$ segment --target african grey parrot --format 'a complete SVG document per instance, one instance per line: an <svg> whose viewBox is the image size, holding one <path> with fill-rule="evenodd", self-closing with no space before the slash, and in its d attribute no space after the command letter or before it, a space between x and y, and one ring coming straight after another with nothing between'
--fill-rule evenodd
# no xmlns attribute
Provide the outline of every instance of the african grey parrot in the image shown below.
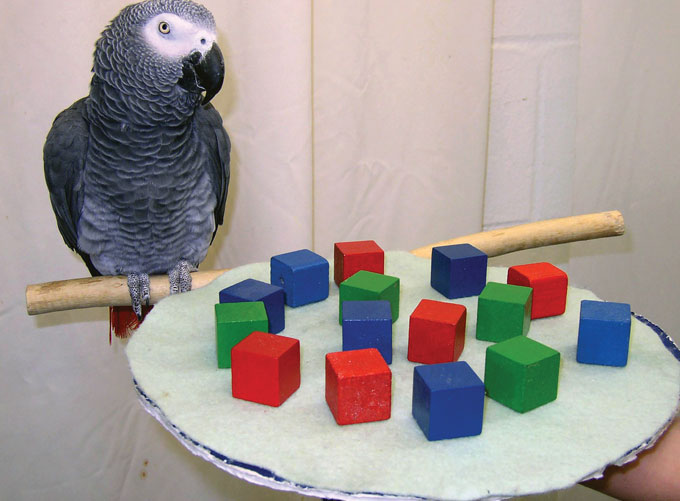
<svg viewBox="0 0 680 501"><path fill-rule="evenodd" d="M209 102L222 86L225 64L216 41L216 27L212 14L204 7L187 0L149 0L125 7L103 32L96 44L90 93L57 116L44 145L45 175L59 229L67 245L83 258L92 275L126 275L135 314L141 319L141 305L149 301L149 274L169 273L171 294L191 289L191 274L205 257L218 226L223 222L229 177L230 142L218 113Z"/></svg>

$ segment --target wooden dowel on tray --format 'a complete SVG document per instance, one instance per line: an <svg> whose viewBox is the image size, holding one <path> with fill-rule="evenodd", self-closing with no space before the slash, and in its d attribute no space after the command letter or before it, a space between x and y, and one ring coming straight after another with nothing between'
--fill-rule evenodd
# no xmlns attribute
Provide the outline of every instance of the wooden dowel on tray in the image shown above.
<svg viewBox="0 0 680 501"><path fill-rule="evenodd" d="M622 235L625 229L622 214L618 210L542 221L478 233L432 244L411 251L415 256L429 259L434 246L470 243L492 257L526 249L584 240ZM28 315L34 315L57 311L94 307L131 305L126 276L104 276L56 281L47 283L28 285L26 289L26 302ZM166 275L150 276L151 296L152 304L169 295L168 279ZM203 287L228 270L217 270L199 271L192 273L192 289Z"/></svg>

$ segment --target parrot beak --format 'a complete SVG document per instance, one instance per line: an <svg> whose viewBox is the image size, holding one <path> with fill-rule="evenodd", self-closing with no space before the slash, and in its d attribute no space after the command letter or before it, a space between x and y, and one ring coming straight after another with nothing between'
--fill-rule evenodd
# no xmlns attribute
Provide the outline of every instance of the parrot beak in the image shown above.
<svg viewBox="0 0 680 501"><path fill-rule="evenodd" d="M202 105L209 103L222 87L225 71L223 55L218 45L214 43L210 50L207 52L195 67L199 85L206 91L202 102Z"/></svg>
<svg viewBox="0 0 680 501"><path fill-rule="evenodd" d="M225 70L223 57L218 45L214 43L210 50L203 55L196 51L183 60L183 77L177 82L181 87L190 92L200 93L205 92L201 105L207 105L221 88L223 83Z"/></svg>

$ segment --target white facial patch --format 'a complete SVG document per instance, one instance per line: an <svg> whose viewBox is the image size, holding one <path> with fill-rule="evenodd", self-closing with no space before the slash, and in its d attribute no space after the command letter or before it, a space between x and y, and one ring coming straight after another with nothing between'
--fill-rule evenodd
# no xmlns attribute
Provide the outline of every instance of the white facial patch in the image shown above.
<svg viewBox="0 0 680 501"><path fill-rule="evenodd" d="M204 54L211 48L216 39L216 33L194 24L174 14L167 13L158 15L151 19L143 28L143 35L146 41L160 54L171 59L183 58L196 50Z"/></svg>

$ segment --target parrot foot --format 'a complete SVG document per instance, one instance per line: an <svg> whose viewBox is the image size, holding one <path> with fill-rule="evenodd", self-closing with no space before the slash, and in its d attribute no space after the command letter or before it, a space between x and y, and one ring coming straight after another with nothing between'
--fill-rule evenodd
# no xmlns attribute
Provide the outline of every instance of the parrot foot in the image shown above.
<svg viewBox="0 0 680 501"><path fill-rule="evenodd" d="M192 287L191 271L195 271L195 267L191 266L189 262L185 260L182 260L168 273L170 285L170 294L175 294L190 291Z"/></svg>
<svg viewBox="0 0 680 501"><path fill-rule="evenodd" d="M142 318L142 304L148 306L150 301L150 283L148 274L142 273L132 273L127 276L128 287L131 299L133 309L140 322Z"/></svg>

